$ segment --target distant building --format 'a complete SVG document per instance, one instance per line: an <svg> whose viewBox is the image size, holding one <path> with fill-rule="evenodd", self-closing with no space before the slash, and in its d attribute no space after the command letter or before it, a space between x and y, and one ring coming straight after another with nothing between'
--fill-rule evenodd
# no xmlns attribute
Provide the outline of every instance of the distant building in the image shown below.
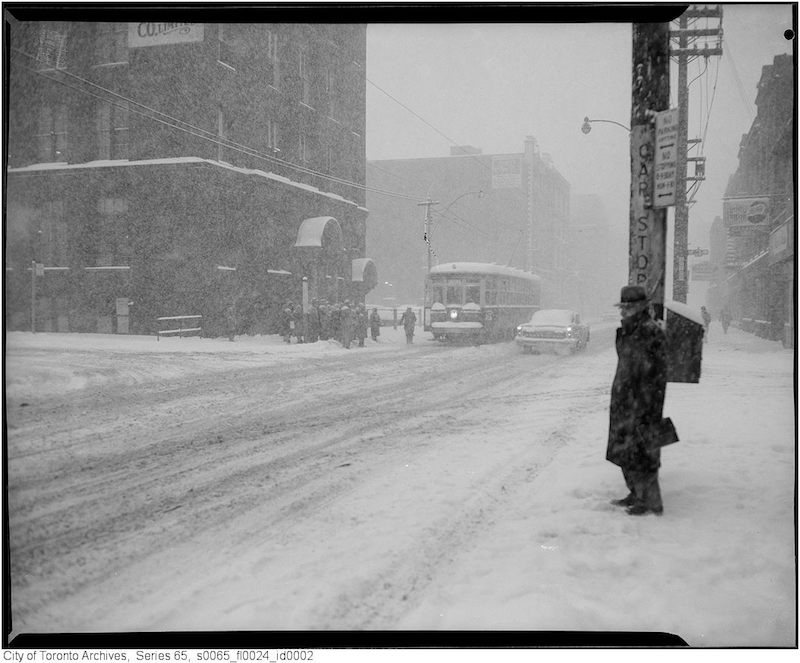
<svg viewBox="0 0 800 663"><path fill-rule="evenodd" d="M527 137L523 152L507 154L483 154L479 148L464 146L453 147L449 157L367 161L367 206L370 210L370 223L367 234L367 252L378 265L381 275L378 286L370 295L370 303L378 305L421 305L428 264L456 261L492 262L534 272L543 278L543 301L552 305L564 305L572 275L568 260L570 215L570 185L555 167L550 157L539 152L535 139ZM427 233L425 221L427 197L432 201Z"/></svg>
<svg viewBox="0 0 800 663"><path fill-rule="evenodd" d="M618 300L620 285L625 282L627 266L627 245L625 236L615 237L611 231L601 196L597 194L573 194L571 198L571 216L567 280L568 302L587 319L617 314L612 304ZM616 261L615 254L620 258Z"/></svg>
<svg viewBox="0 0 800 663"><path fill-rule="evenodd" d="M199 313L205 333L220 334L233 324L238 333L275 331L279 306L288 298L300 303L305 276L308 296L338 300L347 296L362 299L375 282L375 267L365 254L365 24L243 24L32 22L9 21L8 137L6 271L6 328L30 329L32 264L43 265L43 275L36 279L36 318L39 330L153 333L158 317Z"/></svg>
<svg viewBox="0 0 800 663"><path fill-rule="evenodd" d="M747 331L789 344L794 340L795 219L794 214L795 160L794 94L795 69L792 55L777 55L771 64L763 67L756 100L757 115L748 133L742 137L739 150L739 166L729 180L723 201L723 225L726 237L722 275L708 293L709 305L715 314L723 305L731 311L734 321ZM718 244L712 227L712 247ZM720 259L712 254L712 261Z"/></svg>

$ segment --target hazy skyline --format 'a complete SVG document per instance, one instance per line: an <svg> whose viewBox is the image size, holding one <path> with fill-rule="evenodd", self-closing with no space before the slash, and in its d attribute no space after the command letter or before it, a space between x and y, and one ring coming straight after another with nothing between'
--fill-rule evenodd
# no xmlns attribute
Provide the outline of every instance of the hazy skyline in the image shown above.
<svg viewBox="0 0 800 663"><path fill-rule="evenodd" d="M630 179L629 144L626 130L612 124L595 124L587 136L580 131L584 116L630 124L631 23L541 24L458 23L446 24L369 24L367 27L367 156L368 160L447 156L452 145L473 145L485 153L522 152L525 135L533 135L577 194L600 193L612 226L627 229ZM690 209L689 245L708 248L708 232L714 217L722 214L722 198L728 179L737 169L740 137L749 131L756 114L755 100L761 71L778 54L792 52L793 43L783 36L792 27L792 5L784 4L723 4L723 55L705 62L699 57L689 64L690 97L689 106L689 138L706 136L697 153L707 156L706 176ZM677 64L671 65L671 107L677 107ZM400 181L396 189L425 198L426 192L408 192ZM674 214L669 210L669 228ZM430 183L435 196L436 183Z"/></svg>

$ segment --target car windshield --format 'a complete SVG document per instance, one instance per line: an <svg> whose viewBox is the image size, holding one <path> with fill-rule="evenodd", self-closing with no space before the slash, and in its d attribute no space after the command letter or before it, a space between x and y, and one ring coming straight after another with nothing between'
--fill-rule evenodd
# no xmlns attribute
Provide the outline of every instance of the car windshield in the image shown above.
<svg viewBox="0 0 800 663"><path fill-rule="evenodd" d="M562 310L549 309L545 310L541 310L534 313L529 324L548 325L564 325L566 326L572 324L572 320L573 312L569 310Z"/></svg>

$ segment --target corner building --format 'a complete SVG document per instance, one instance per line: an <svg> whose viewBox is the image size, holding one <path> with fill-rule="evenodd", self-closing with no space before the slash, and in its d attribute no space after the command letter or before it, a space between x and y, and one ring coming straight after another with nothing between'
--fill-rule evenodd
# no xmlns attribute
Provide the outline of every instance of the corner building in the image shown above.
<svg viewBox="0 0 800 663"><path fill-rule="evenodd" d="M161 316L202 315L203 335L276 332L282 303L324 299L334 303L348 297L361 301L377 280L375 265L365 254L365 91L366 25L353 24L270 24L23 22L10 20L9 37L6 283L6 329L30 329L33 312L37 330L153 334Z"/></svg>

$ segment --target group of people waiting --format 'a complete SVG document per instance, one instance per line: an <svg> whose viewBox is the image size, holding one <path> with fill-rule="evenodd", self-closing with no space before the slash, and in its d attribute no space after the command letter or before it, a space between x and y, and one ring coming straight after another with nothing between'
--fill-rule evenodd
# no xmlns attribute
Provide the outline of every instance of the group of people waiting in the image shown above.
<svg viewBox="0 0 800 663"><path fill-rule="evenodd" d="M311 343L320 340L337 340L348 350L353 342L357 341L359 347L364 347L368 330L373 341L377 341L380 334L381 319L375 307L368 315L364 303L352 303L348 298L340 304L331 304L315 299L311 301L308 313L304 313L302 305L287 301L281 312L281 333L285 343L290 343L293 336L297 343Z"/></svg>

